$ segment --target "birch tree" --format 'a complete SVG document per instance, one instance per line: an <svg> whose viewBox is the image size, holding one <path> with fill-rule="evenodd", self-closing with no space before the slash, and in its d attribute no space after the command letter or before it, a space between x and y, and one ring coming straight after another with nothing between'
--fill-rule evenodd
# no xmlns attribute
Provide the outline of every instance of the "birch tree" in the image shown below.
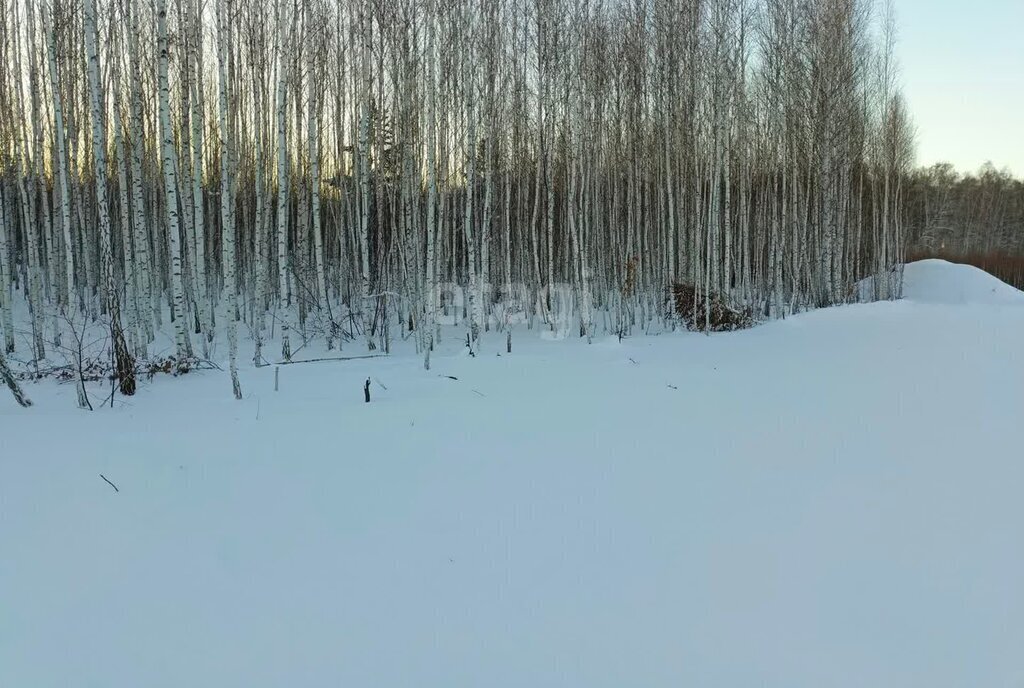
<svg viewBox="0 0 1024 688"><path fill-rule="evenodd" d="M74 307L75 291L75 277L71 233L71 208L68 178L68 169L66 139L62 99L57 70L56 51L50 9L50 0L44 0L39 4L46 44L47 64L50 82L54 124L54 145L57 163L55 172L59 190L59 220L61 237L65 248L64 263L64 299L63 303L66 308Z"/></svg>
<svg viewBox="0 0 1024 688"><path fill-rule="evenodd" d="M180 359L192 358L193 354L191 342L186 325L186 314L180 243L178 191L176 176L177 158L170 118L170 100L168 71L169 53L166 0L156 0L158 52L158 72L159 114L161 138L161 165L163 176L167 227L171 268L171 313L176 335L177 354Z"/></svg>
<svg viewBox="0 0 1024 688"><path fill-rule="evenodd" d="M218 32L217 36L218 52L218 129L220 144L220 161L221 237L223 250L224 282L223 314L222 319L226 327L229 345L229 367L234 397L240 400L242 396L237 370L237 298L235 242L235 214L230 165L231 160L228 97L228 75L227 64L230 38L229 19L232 13L232 0L217 0Z"/></svg>
<svg viewBox="0 0 1024 688"><path fill-rule="evenodd" d="M110 321L110 332L115 374L118 380L121 393L127 396L133 395L136 389L135 362L125 340L120 320L120 293L114 278L114 264L106 180L106 126L100 94L100 69L98 53L95 0L85 0L84 24L90 92L94 170L101 258L104 280L104 288L108 317Z"/></svg>
<svg viewBox="0 0 1024 688"><path fill-rule="evenodd" d="M12 393L16 402L23 407L30 407L32 404L31 400L25 395L8 364L4 353L0 350L0 377Z"/></svg>

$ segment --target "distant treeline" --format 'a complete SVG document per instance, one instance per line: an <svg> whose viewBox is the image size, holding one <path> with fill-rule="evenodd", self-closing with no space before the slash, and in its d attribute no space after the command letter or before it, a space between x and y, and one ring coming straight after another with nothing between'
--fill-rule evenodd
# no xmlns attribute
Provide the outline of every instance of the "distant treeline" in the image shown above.
<svg viewBox="0 0 1024 688"><path fill-rule="evenodd" d="M939 164L912 172L907 185L908 259L938 257L977 266L1024 290L1024 182L987 164L976 174L958 174L950 164Z"/></svg>

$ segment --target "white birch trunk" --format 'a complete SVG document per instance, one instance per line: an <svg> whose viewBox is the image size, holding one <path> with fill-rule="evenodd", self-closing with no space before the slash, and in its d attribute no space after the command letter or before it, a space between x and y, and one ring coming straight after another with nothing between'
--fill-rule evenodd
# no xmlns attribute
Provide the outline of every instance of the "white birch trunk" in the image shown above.
<svg viewBox="0 0 1024 688"><path fill-rule="evenodd" d="M4 337L3 347L0 352L11 353L15 351L15 344L12 308L11 273L8 237L8 206L3 191L2 185L0 185L0 325L2 325Z"/></svg>
<svg viewBox="0 0 1024 688"><path fill-rule="evenodd" d="M176 337L178 359L191 358L193 353L187 327L180 247L178 193L175 176L176 154L170 120L170 102L168 72L168 45L166 0L156 0L159 56L158 65L159 112L161 136L161 164L163 173L171 267L171 305Z"/></svg>
<svg viewBox="0 0 1024 688"><path fill-rule="evenodd" d="M52 21L49 7L51 0L43 0L40 6L46 43L47 59L53 105L55 148L57 161L56 178L60 197L59 218L62 241L65 248L64 273L64 304L69 310L74 307L75 295L73 248L71 233L71 207L68 180L66 139L62 99L59 86Z"/></svg>
<svg viewBox="0 0 1024 688"><path fill-rule="evenodd" d="M0 350L0 378L11 391L17 403L21 406L26 408L31 406L32 402L24 393L9 367L4 353Z"/></svg>
<svg viewBox="0 0 1024 688"><path fill-rule="evenodd" d="M466 196L464 222L469 281L470 332L471 350L475 350L480 333L480 318L479 287L477 283L476 248L474 230L474 193L476 182L476 150L477 144L476 129L475 86L473 70L471 66L473 51L470 46L464 65L463 87L465 91L466 107L466 153L467 157L466 184ZM474 39L471 34L466 42L471 45ZM467 29L472 35L472 29L470 25Z"/></svg>
<svg viewBox="0 0 1024 688"><path fill-rule="evenodd" d="M130 29L128 38L130 66L131 133L131 179L132 191L131 217L133 236L136 285L136 296L139 310L140 330L136 343L136 356L146 357L147 346L153 335L153 295L148 232L144 200L142 163L144 150L143 145L141 74L138 40L139 31L138 8L128 3Z"/></svg>
<svg viewBox="0 0 1024 688"><path fill-rule="evenodd" d="M278 44L277 56L278 64L276 103L277 145L277 228L276 226L279 289L278 300L278 311L282 326L282 356L286 361L291 359L291 355L287 309L290 305L290 288L288 252L288 203L289 199L287 159L287 130L286 85L287 75L286 68L288 40L282 42L280 35L287 23L285 12L281 11L279 18L276 37Z"/></svg>
<svg viewBox="0 0 1024 688"><path fill-rule="evenodd" d="M135 393L135 381L134 360L127 347L120 321L119 291L115 282L110 222L106 182L106 125L100 98L100 78L95 9L95 0L85 0L84 22L91 110L93 150L101 257L112 345L115 362L115 370L122 394L127 396Z"/></svg>
<svg viewBox="0 0 1024 688"><path fill-rule="evenodd" d="M194 257L194 264L197 310L203 336L202 343L204 356L209 356L209 345L214 335L208 292L208 276L206 262L206 235L203 181L204 171L203 157L204 137L204 103L202 81L203 59L201 21L198 8L193 8L192 12L195 25L195 36L192 43L194 52L191 61L196 68L196 75L190 82L191 91L190 106L192 174L191 185L193 227L191 238L194 243L191 253ZM198 3L202 0L193 0Z"/></svg>
<svg viewBox="0 0 1024 688"><path fill-rule="evenodd" d="M224 273L224 308L222 319L227 331L229 347L229 367L234 397L239 401L242 397L237 368L237 301L234 211L230 173L230 135L229 126L227 62L229 29L228 18L231 9L230 0L217 0L218 30L218 100L221 189L222 257Z"/></svg>
<svg viewBox="0 0 1024 688"><path fill-rule="evenodd" d="M28 301L31 318L32 348L36 362L44 360L46 355L44 343L43 303L39 259L39 231L36 207L35 181L30 172L29 158L28 122L35 119L26 113L24 105L24 79L18 79L14 89L16 121L12 121L10 128L14 135L14 149L16 160L16 182L21 202L21 225L24 229L28 288ZM21 32L14 32L14 74L23 74L19 36ZM16 3L14 15L15 26L21 25Z"/></svg>
<svg viewBox="0 0 1024 688"><path fill-rule="evenodd" d="M430 370L430 357L434 344L434 336L436 324L436 307L437 295L436 270L437 216L437 149L436 94L437 90L436 77L436 28L434 14L435 7L432 3L428 21L428 84L427 155L427 178L425 293L425 318L426 338L424 346L424 368Z"/></svg>
<svg viewBox="0 0 1024 688"><path fill-rule="evenodd" d="M310 208L314 247L314 255L317 287L316 302L317 307L323 309L327 304L327 293L322 231L321 222L319 128L318 115L319 99L317 94L322 85L313 78L315 71L315 53L311 45L307 45L307 83L308 87L307 118L308 148L310 172Z"/></svg>
<svg viewBox="0 0 1024 688"><path fill-rule="evenodd" d="M118 188L122 246L124 261L125 306L127 310L128 326L128 343L130 350L137 351L137 340L139 336L139 320L135 288L136 280L135 273L138 268L131 259L132 251L132 238L130 218L126 155L123 139L120 102L114 106L114 123L112 128L115 136L115 165L118 175Z"/></svg>
<svg viewBox="0 0 1024 688"><path fill-rule="evenodd" d="M40 236L45 261L40 267L41 278L45 278L45 283L51 295L50 306L59 303L59 286L56 280L56 262L54 251L52 216L50 210L50 195L47 191L45 181L44 161L45 155L43 139L43 117L41 105L41 95L42 87L36 55L37 44L36 37L36 20L35 13L30 11L28 25L28 41L30 66L29 81L31 92L31 115L33 131L33 156L35 164L35 178L33 194L41 206L39 213L41 221ZM57 309L49 308L53 324L53 343L56 348L61 346L60 330Z"/></svg>
<svg viewBox="0 0 1024 688"><path fill-rule="evenodd" d="M359 239L360 243L360 280L362 323L368 350L375 350L376 346L373 340L373 311L371 307L370 284L369 222L370 214L370 168L369 129L370 125L369 102L371 96L369 71L370 57L370 36L366 18L362 18L360 28L361 54L360 113L358 143L358 172L360 191Z"/></svg>

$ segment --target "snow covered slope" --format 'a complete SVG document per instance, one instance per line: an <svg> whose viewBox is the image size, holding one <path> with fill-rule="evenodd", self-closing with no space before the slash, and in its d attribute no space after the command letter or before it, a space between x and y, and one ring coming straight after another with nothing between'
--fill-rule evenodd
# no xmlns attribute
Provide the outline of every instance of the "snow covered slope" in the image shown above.
<svg viewBox="0 0 1024 688"><path fill-rule="evenodd" d="M907 265L904 274L904 298L923 303L1002 305L1024 305L1024 293L986 272L970 265L956 264L941 259L929 259Z"/></svg>
<svg viewBox="0 0 1024 688"><path fill-rule="evenodd" d="M49 383L27 387L37 406L24 411L0 395L0 686L17 688L444 687L722 687L1020 686L1024 680L1024 345L1024 309L960 304L981 299L969 271L930 263L907 267L909 300L822 310L745 332L712 336L679 333L622 341L544 341L536 331L516 331L513 354L505 354L503 335L490 333L478 358L461 356L458 333L450 333L427 373L416 356L282 366L278 393L272 368L242 370L243 401L235 402L223 372L155 380L129 402L91 414L75 411L73 388ZM374 400L363 404L362 383L370 376Z"/></svg>

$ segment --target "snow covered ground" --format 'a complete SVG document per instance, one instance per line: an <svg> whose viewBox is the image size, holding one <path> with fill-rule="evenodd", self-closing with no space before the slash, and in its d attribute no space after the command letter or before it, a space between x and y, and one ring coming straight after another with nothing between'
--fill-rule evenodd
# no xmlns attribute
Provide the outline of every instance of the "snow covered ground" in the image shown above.
<svg viewBox="0 0 1024 688"><path fill-rule="evenodd" d="M442 687L742 687L1023 686L1024 662L1024 295L971 268L930 261L907 267L905 300L817 311L731 335L669 334L625 340L545 341L535 332L517 331L511 356L500 334L490 333L478 358L463 356L453 333L426 372L416 356L282 366L276 393L273 368L242 369L243 402L232 399L226 372L154 380L129 402L91 414L76 410L73 386L46 382L26 387L36 406L22 410L0 393L0 686L15 688ZM362 382L373 377L373 403L363 404Z"/></svg>

